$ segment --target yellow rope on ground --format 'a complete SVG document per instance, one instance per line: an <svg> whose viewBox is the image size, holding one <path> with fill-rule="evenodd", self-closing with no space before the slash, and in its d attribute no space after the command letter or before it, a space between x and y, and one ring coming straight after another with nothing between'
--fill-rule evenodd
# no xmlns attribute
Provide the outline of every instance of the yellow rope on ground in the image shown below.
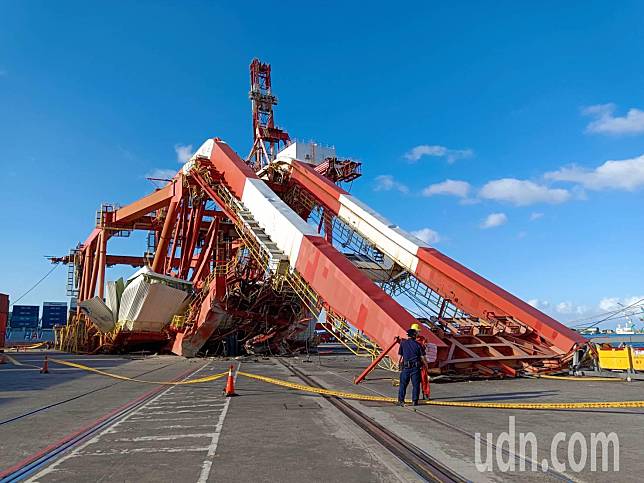
<svg viewBox="0 0 644 483"><path fill-rule="evenodd" d="M160 385L182 385L202 383L213 381L221 378L227 375L228 371L195 379L182 381L150 381L127 377L111 373L80 364L53 358L49 358L49 361L55 363L88 371L116 379L141 383Z"/></svg>
<svg viewBox="0 0 644 483"><path fill-rule="evenodd" d="M565 376L543 375L536 375L532 377L537 378L559 380L570 380L579 381L602 382L623 382L623 379L617 377L613 378L609 377L583 376Z"/></svg>
<svg viewBox="0 0 644 483"><path fill-rule="evenodd" d="M541 410L560 409L587 409L610 408L644 408L644 401L621 401L587 402L537 403L509 403L485 401L481 402L471 401L446 401L424 400L419 402L423 405L497 409ZM328 396L333 396L347 399L393 403L397 402L397 398L377 396L318 388L260 375L239 371L238 375L252 379L292 389ZM114 374L77 363L51 358L51 362L92 372L109 377L122 380L142 383L162 385L179 385L203 383L216 380L226 376L228 371L191 380L174 382L166 381L147 381Z"/></svg>
<svg viewBox="0 0 644 483"><path fill-rule="evenodd" d="M507 403L463 401L446 401L424 400L418 402L423 405L480 408L507 409L575 409L618 408L640 408L644 407L644 401L598 402L547 403ZM289 388L323 395L334 396L349 399L388 402L393 403L397 402L397 398L389 397L375 396L323 389L273 378L253 374L239 371L238 375Z"/></svg>
<svg viewBox="0 0 644 483"><path fill-rule="evenodd" d="M24 350L28 350L35 349L41 347L47 343L45 342L41 342L28 346L17 346Z"/></svg>

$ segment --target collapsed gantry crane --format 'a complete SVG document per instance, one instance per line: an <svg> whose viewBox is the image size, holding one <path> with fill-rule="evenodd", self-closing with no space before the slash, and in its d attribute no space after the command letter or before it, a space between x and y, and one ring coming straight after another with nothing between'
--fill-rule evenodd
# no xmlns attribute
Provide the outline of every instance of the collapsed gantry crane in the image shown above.
<svg viewBox="0 0 644 483"><path fill-rule="evenodd" d="M79 301L78 313L56 332L59 348L69 350L121 350L153 344L189 358L203 352L235 354L242 342L244 351L280 353L298 350L312 342L312 328L322 326L351 350L377 357L414 323L421 321L424 340L436 348L435 372L490 376L552 370L561 367L585 341L583 337L381 217L340 186L360 176L361 163L336 158L333 148L292 142L287 133L275 126L273 107L278 101L271 91L270 66L255 59L251 66L254 145L245 161L219 137L207 140L164 187L125 207L102 206L93 232L68 256L54 260L70 264L68 289ZM148 230L149 248L141 257L109 255L106 244L111 237L127 235L133 230ZM144 267L127 282L105 282L106 267L118 264Z"/></svg>

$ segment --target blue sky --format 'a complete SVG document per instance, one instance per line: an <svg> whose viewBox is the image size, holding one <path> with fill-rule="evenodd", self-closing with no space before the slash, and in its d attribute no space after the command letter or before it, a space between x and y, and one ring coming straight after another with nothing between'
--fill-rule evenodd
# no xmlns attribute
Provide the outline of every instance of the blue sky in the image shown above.
<svg viewBox="0 0 644 483"><path fill-rule="evenodd" d="M562 320L570 321L616 307L616 303L643 298L644 224L644 54L643 3L635 2L420 2L392 10L391 4L281 2L280 8L265 16L266 3L238 2L39 2L0 1L0 290L16 298L51 268L43 255L64 254L90 232L100 202L129 203L154 188L144 177L158 169L177 170L181 156L210 136L220 136L245 157L251 142L247 65L255 55L272 64L278 123L295 138L335 145L339 154L362 160L365 175L353 184L352 192L407 230L415 231L450 256ZM65 268L61 267L20 303L65 300ZM110 252L138 254L144 250L144 241L110 241Z"/></svg>

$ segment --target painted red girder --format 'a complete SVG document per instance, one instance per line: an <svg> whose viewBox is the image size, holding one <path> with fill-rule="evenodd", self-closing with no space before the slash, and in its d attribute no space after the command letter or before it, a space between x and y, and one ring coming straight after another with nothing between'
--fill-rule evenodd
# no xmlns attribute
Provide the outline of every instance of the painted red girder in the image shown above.
<svg viewBox="0 0 644 483"><path fill-rule="evenodd" d="M582 344L586 342L583 336L562 324L437 250L429 247L421 247L416 254L418 261L417 269L414 274L420 281L470 315L486 319L502 316L511 316L533 328L539 335L563 352L567 352L577 344ZM308 164L293 160L290 166L290 180L309 194L325 209L337 216L340 210L342 196L350 196L347 192L324 177Z"/></svg>
<svg viewBox="0 0 644 483"><path fill-rule="evenodd" d="M112 221L117 225L132 222L160 208L168 207L171 199L175 196L177 190L181 190L181 183L177 184L176 178L164 187L128 205L117 210L114 214Z"/></svg>

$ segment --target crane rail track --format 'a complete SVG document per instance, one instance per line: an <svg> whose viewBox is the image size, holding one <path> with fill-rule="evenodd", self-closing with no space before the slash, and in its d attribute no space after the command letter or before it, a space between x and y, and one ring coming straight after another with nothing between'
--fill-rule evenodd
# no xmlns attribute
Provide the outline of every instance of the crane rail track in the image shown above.
<svg viewBox="0 0 644 483"><path fill-rule="evenodd" d="M464 436L475 442L475 437L473 433L463 428L434 415L431 415L423 411L412 411L415 415L434 422ZM527 465L532 465L533 461L524 455L517 454L503 447L497 448L496 444L490 443L492 448L496 451L500 450L504 455L519 460L523 459ZM568 482L575 481L572 477L564 473L558 472L549 467L545 473L555 479ZM331 374L346 382L353 383L353 381L325 367L326 371ZM382 396L386 395L372 388L365 387L366 390Z"/></svg>
<svg viewBox="0 0 644 483"><path fill-rule="evenodd" d="M446 483L463 482L469 481L467 479L450 469L433 457L414 445L404 440L372 419L344 400L334 397L324 396L330 403L409 467L420 477L425 481ZM311 386L322 388L321 385L298 369L279 357L277 360L293 374Z"/></svg>

